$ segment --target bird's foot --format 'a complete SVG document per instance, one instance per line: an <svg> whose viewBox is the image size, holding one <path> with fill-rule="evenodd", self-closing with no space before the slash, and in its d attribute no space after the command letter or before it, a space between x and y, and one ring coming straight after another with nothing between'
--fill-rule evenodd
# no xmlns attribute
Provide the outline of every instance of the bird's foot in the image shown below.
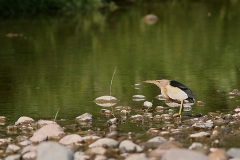
<svg viewBox="0 0 240 160"><path fill-rule="evenodd" d="M177 113L172 116L174 117L180 117L181 119L181 114Z"/></svg>

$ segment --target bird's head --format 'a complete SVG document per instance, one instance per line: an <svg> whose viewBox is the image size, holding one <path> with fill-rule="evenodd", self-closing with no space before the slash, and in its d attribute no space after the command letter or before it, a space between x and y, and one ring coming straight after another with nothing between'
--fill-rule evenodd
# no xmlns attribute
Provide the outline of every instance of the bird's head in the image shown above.
<svg viewBox="0 0 240 160"><path fill-rule="evenodd" d="M164 87L170 83L170 81L166 79L162 79L160 80L147 80L143 82L147 83L151 83L157 85L159 87Z"/></svg>

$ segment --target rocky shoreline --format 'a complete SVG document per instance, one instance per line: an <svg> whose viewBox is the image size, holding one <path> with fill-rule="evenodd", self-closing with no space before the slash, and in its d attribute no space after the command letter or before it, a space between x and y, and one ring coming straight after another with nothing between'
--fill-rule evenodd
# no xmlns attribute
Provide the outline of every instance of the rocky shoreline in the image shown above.
<svg viewBox="0 0 240 160"><path fill-rule="evenodd" d="M107 119L107 125L109 132L104 134L100 131L88 130L84 132L74 132L74 126L78 124L86 125L94 120L91 114L85 113L75 118L76 124L68 126L61 126L54 121L50 120L40 120L36 121L32 118L23 116L18 119L15 124L6 126L6 132L11 133L18 132L17 137L7 137L1 136L0 141L0 159L13 160L57 159L60 160L84 160L93 159L97 160L114 159L129 159L146 160L150 159L173 160L191 159L198 160L231 160L240 159L240 149L233 146L229 148L222 148L224 142L229 139L232 138L239 142L240 138L239 130L240 124L240 107L228 114L214 113L199 117L188 118L181 121L179 118L173 118L171 114L160 114L150 118L140 114L134 115L130 117L132 123L153 123L161 121L168 121L168 123L164 123L158 128L150 128L146 133L149 139L145 141L138 139L133 135L134 131L121 135L118 134L118 125L121 125L122 121L115 117ZM119 106L114 108L119 112L117 116L126 115L128 107ZM1 126L4 126L7 120L5 116L0 116L0 120ZM187 141L191 144L187 146L179 141L183 139ZM101 114L108 114L112 111L103 110ZM70 128L72 129L72 133L65 131Z"/></svg>

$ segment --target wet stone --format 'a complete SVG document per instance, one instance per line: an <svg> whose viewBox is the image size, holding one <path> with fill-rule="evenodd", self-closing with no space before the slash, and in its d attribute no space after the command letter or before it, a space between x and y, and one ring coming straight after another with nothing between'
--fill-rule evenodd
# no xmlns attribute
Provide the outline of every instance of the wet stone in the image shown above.
<svg viewBox="0 0 240 160"><path fill-rule="evenodd" d="M48 120L39 120L37 123L40 128L46 125L51 124L56 124L56 122Z"/></svg>
<svg viewBox="0 0 240 160"><path fill-rule="evenodd" d="M153 104L151 103L153 102L145 101L143 104L144 107L147 108L151 108Z"/></svg>
<svg viewBox="0 0 240 160"><path fill-rule="evenodd" d="M145 96L143 95L133 95L132 100L135 101L141 101L145 100Z"/></svg>
<svg viewBox="0 0 240 160"><path fill-rule="evenodd" d="M144 121L144 119L142 115L138 114L136 115L134 115L130 117L131 121L131 122L135 123L139 123L140 121L140 123Z"/></svg>
<svg viewBox="0 0 240 160"><path fill-rule="evenodd" d="M4 116L0 116L0 125L5 125L5 124L7 120L8 119Z"/></svg>
<svg viewBox="0 0 240 160"><path fill-rule="evenodd" d="M88 113L85 113L77 117L76 118L75 120L78 122L91 122L92 120L92 115Z"/></svg>
<svg viewBox="0 0 240 160"><path fill-rule="evenodd" d="M15 121L15 125L23 124L27 124L32 123L35 121L31 118L26 116L24 116L20 117L17 121L16 123Z"/></svg>
<svg viewBox="0 0 240 160"><path fill-rule="evenodd" d="M163 112L164 111L164 107L162 106L158 106L154 109L158 112Z"/></svg>

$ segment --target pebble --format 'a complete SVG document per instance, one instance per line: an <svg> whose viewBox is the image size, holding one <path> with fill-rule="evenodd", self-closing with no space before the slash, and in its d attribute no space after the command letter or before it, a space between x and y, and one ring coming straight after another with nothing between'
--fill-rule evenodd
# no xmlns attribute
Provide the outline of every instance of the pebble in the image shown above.
<svg viewBox="0 0 240 160"><path fill-rule="evenodd" d="M15 125L24 124L28 124L33 122L35 121L31 118L26 116L24 116L20 117L17 121L16 123L15 121Z"/></svg>
<svg viewBox="0 0 240 160"><path fill-rule="evenodd" d="M96 147L100 147L98 146L102 147L106 147L104 146L111 147L117 147L118 143L117 141L109 138L103 138L99 139L91 144L90 143L89 148Z"/></svg>
<svg viewBox="0 0 240 160"><path fill-rule="evenodd" d="M50 141L46 142L42 142L42 143L38 145L37 150L37 156L36 160L73 160L74 158L73 154L70 150L63 146L55 142L51 142Z"/></svg>
<svg viewBox="0 0 240 160"><path fill-rule="evenodd" d="M76 121L79 122L91 122L92 120L92 115L88 113L85 113L75 118Z"/></svg>
<svg viewBox="0 0 240 160"><path fill-rule="evenodd" d="M79 135L75 134L72 134L64 136L62 139L60 139L59 143L66 145L78 145L78 144L83 142L83 138Z"/></svg>
<svg viewBox="0 0 240 160"><path fill-rule="evenodd" d="M189 137L192 138L196 138L209 137L210 135L210 133L206 132L198 132L200 133L195 133L190 135Z"/></svg>
<svg viewBox="0 0 240 160"><path fill-rule="evenodd" d="M130 152L134 152L132 153L138 152L142 152L143 150L140 146L136 144L129 140L125 140L121 142L119 146L119 149L121 153Z"/></svg>
<svg viewBox="0 0 240 160"><path fill-rule="evenodd" d="M207 156L198 152L186 149L172 149L167 151L163 154L163 155L161 159L162 160L209 160Z"/></svg>
<svg viewBox="0 0 240 160"><path fill-rule="evenodd" d="M7 120L8 119L4 116L0 116L0 125L5 125L5 124Z"/></svg>
<svg viewBox="0 0 240 160"><path fill-rule="evenodd" d="M77 151L79 152L75 152L74 156L74 160L90 160L90 157L89 156L84 154L84 152L83 152Z"/></svg>
<svg viewBox="0 0 240 160"><path fill-rule="evenodd" d="M94 148L90 148L85 152L87 156L88 155L91 157L95 155L103 155L107 154L107 149L103 147L92 147Z"/></svg>

